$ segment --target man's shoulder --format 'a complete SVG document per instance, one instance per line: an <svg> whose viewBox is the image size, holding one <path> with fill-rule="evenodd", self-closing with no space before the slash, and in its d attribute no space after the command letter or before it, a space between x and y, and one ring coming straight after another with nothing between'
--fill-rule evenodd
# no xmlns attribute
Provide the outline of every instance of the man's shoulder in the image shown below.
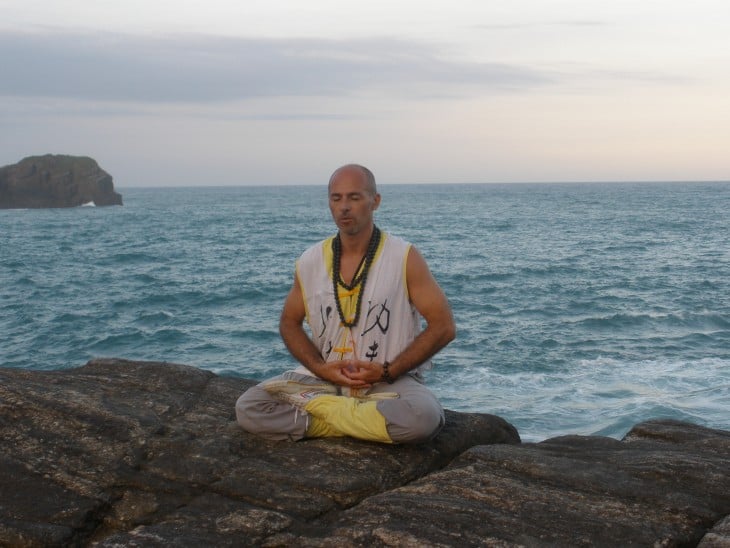
<svg viewBox="0 0 730 548"><path fill-rule="evenodd" d="M385 245L397 250L404 251L409 250L412 244L400 236L396 236L388 232L382 231L385 238Z"/></svg>
<svg viewBox="0 0 730 548"><path fill-rule="evenodd" d="M311 245L304 250L303 254L310 253L314 250L319 250L323 249L326 245L330 244L334 238L334 234L333 236L328 237L317 242Z"/></svg>
<svg viewBox="0 0 730 548"><path fill-rule="evenodd" d="M336 235L332 235L311 245L300 255L299 260L315 259L326 255L331 248L334 239ZM381 231L383 239L383 244L393 250L404 252L410 249L413 244L401 237L385 231Z"/></svg>
<svg viewBox="0 0 730 548"><path fill-rule="evenodd" d="M318 242L309 246L300 256L298 260L300 261L314 258L323 256L326 249L331 248L331 243L335 236L333 235Z"/></svg>

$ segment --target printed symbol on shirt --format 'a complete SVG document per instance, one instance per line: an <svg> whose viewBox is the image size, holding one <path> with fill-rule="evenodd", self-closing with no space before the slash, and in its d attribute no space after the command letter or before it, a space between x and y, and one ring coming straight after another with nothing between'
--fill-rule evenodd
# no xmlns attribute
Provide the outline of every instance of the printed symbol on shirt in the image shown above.
<svg viewBox="0 0 730 548"><path fill-rule="evenodd" d="M365 323L365 328L362 334L363 336L372 330L376 327L380 328L381 333L386 334L389 328L390 311L387 307L387 299L384 303L372 305L370 300L368 303L369 305Z"/></svg>
<svg viewBox="0 0 730 548"><path fill-rule="evenodd" d="M372 345L368 347L368 352L366 352L365 356L372 362L374 359L378 354L377 350L379 346L376 340Z"/></svg>
<svg viewBox="0 0 730 548"><path fill-rule="evenodd" d="M331 353L333 349L333 345L331 341L328 341L328 347L326 351L325 352L325 359L328 358Z"/></svg>
<svg viewBox="0 0 730 548"><path fill-rule="evenodd" d="M320 308L321 326L322 326L321 330L317 336L319 338L323 336L325 332L326 328L327 322L332 313L332 306L327 306L326 309L322 306Z"/></svg>

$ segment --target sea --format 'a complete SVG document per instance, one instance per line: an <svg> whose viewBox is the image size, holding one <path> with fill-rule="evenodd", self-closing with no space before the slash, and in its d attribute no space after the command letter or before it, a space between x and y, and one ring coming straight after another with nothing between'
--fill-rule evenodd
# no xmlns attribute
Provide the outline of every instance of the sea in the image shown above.
<svg viewBox="0 0 730 548"><path fill-rule="evenodd" d="M635 423L666 417L730 431L730 183L682 183L498 184L379 185L383 201L375 217L379 228L408 239L421 251L452 305L458 337L437 355L426 382L449 410L497 414L516 426L524 442L571 434L622 437ZM0 366L36 370L75 369L96 356L183 363L226 376L262 380L295 366L278 335L278 315L293 280L294 260L306 247L333 233L325 186L215 187L118 188L124 199L123 207L81 207L72 209L0 210Z"/></svg>

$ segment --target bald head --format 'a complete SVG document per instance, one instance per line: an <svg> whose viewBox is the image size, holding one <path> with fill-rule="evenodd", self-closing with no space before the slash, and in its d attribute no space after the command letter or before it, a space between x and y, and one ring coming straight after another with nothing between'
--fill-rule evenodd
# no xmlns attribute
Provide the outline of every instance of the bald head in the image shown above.
<svg viewBox="0 0 730 548"><path fill-rule="evenodd" d="M328 189L331 189L332 182L340 176L340 175L357 173L362 179L365 184L367 192L373 197L377 195L377 189L374 174L367 168L358 164L347 164L334 171L329 180Z"/></svg>

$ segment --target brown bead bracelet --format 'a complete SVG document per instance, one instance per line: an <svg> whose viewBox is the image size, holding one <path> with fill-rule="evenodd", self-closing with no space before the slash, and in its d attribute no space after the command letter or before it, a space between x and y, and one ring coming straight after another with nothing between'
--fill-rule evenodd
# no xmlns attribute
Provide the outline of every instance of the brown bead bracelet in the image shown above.
<svg viewBox="0 0 730 548"><path fill-rule="evenodd" d="M381 380L387 382L388 384L392 384L396 380L390 375L389 371L389 367L390 363L386 360L383 364L383 372L381 378Z"/></svg>

